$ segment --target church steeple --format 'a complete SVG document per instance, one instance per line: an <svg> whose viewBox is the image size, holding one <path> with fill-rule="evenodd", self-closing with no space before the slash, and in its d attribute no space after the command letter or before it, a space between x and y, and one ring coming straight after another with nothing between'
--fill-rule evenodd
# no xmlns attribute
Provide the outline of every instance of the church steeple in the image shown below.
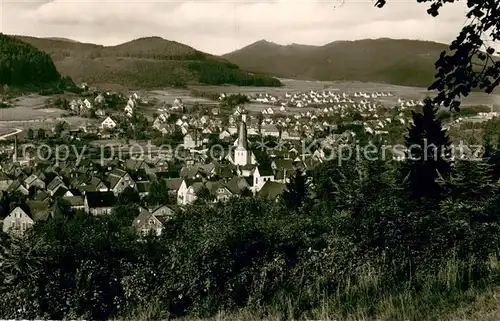
<svg viewBox="0 0 500 321"><path fill-rule="evenodd" d="M247 131L246 122L246 114L243 112L242 116L239 129L239 133L237 146L234 152L234 161L235 165L244 166L251 164L251 152L248 147Z"/></svg>
<svg viewBox="0 0 500 321"><path fill-rule="evenodd" d="M243 148L248 151L247 127L246 126L246 114L244 113L240 116L242 116L242 118L240 122L239 134L238 141L238 147Z"/></svg>

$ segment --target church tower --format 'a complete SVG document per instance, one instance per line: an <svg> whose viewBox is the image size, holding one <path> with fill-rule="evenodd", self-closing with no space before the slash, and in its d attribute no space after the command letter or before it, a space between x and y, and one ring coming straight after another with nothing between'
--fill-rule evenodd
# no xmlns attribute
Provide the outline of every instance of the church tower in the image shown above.
<svg viewBox="0 0 500 321"><path fill-rule="evenodd" d="M240 124L239 131L238 143L234 153L234 164L239 166L243 166L251 164L251 156L252 154L248 147L247 131L246 122L246 114L243 112L242 117Z"/></svg>

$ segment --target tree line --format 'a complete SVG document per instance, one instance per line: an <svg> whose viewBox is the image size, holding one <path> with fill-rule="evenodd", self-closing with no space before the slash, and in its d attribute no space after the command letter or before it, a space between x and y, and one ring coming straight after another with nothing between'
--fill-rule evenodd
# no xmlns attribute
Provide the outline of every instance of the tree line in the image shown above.
<svg viewBox="0 0 500 321"><path fill-rule="evenodd" d="M15 38L0 33L0 84L19 86L35 86L46 85L58 82L61 78L52 60L48 54L42 52L34 47Z"/></svg>

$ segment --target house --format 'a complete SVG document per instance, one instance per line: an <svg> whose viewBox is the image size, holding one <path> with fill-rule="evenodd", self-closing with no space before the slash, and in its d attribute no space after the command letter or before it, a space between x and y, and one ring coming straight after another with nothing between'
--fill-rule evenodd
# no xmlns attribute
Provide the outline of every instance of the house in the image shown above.
<svg viewBox="0 0 500 321"><path fill-rule="evenodd" d="M18 206L12 210L9 214L3 221L3 232L8 233L23 234L25 231L33 226L35 222L25 211Z"/></svg>
<svg viewBox="0 0 500 321"><path fill-rule="evenodd" d="M283 194L286 188L285 184L277 182L271 181L266 181L266 182L262 187L258 193L257 195L260 197L265 198L274 199L278 200L278 197Z"/></svg>
<svg viewBox="0 0 500 321"><path fill-rule="evenodd" d="M218 184L217 186L216 184L216 188L211 190L212 194L215 195L215 201L219 202L223 202L227 201L234 195L232 191L226 186L222 184Z"/></svg>
<svg viewBox="0 0 500 321"><path fill-rule="evenodd" d="M88 192L85 194L84 205L85 212L94 215L101 215L110 214L114 205L116 204L116 198L113 192Z"/></svg>
<svg viewBox="0 0 500 321"><path fill-rule="evenodd" d="M231 138L232 135L231 134L228 130L223 130L223 131L219 133L219 139L222 140L228 139Z"/></svg>
<svg viewBox="0 0 500 321"><path fill-rule="evenodd" d="M67 188L64 183L60 177L55 177L47 186L47 190L51 196L54 196L59 188L63 188L67 189Z"/></svg>
<svg viewBox="0 0 500 321"><path fill-rule="evenodd" d="M78 186L76 187L83 192L98 192L96 191L104 192L109 190L108 188L103 181L96 177L92 177L89 182L83 182Z"/></svg>
<svg viewBox="0 0 500 321"><path fill-rule="evenodd" d="M101 128L104 129L114 129L117 125L115 121L110 117L108 116L101 124Z"/></svg>
<svg viewBox="0 0 500 321"><path fill-rule="evenodd" d="M188 187L188 184L186 180L184 179L182 179L182 181L177 190L177 204L182 205L186 204L185 198L186 200L186 195Z"/></svg>
<svg viewBox="0 0 500 321"><path fill-rule="evenodd" d="M196 179L203 178L201 177L205 176L203 171L202 170L199 166L185 166L181 168L179 176L183 178Z"/></svg>
<svg viewBox="0 0 500 321"><path fill-rule="evenodd" d="M148 195L150 191L151 185L152 184L148 181L139 181L137 182L136 183L136 187L139 194L139 196L143 197Z"/></svg>
<svg viewBox="0 0 500 321"><path fill-rule="evenodd" d="M274 181L274 173L272 167L269 165L258 165L253 172L253 186L254 192L258 192L265 184L266 182L270 181Z"/></svg>
<svg viewBox="0 0 500 321"><path fill-rule="evenodd" d="M181 185L178 190L177 195L177 203L180 205L184 205L193 203L197 198L196 193L204 186L202 182L198 181L184 179Z"/></svg>
<svg viewBox="0 0 500 321"><path fill-rule="evenodd" d="M120 169L114 168L110 173L108 178L109 182L109 190L113 192L116 196L117 195L124 191L128 187L132 187L130 188L136 189L136 184L130 175L125 171Z"/></svg>
<svg viewBox="0 0 500 321"><path fill-rule="evenodd" d="M13 182L13 180L7 176L4 172L0 171L0 191L5 191Z"/></svg>
<svg viewBox="0 0 500 321"><path fill-rule="evenodd" d="M84 210L85 208L85 202L83 197L81 196L64 196L62 199L68 203L71 209L76 210Z"/></svg>
<svg viewBox="0 0 500 321"><path fill-rule="evenodd" d="M161 235L162 231L164 227L161 221L155 216L148 211L143 208L140 213L135 219L132 225L135 230L143 235L152 234L157 236Z"/></svg>
<svg viewBox="0 0 500 321"><path fill-rule="evenodd" d="M24 187L18 180L14 181L13 181L11 185L8 187L6 191L9 193L19 192L24 195L27 196L29 195L29 190Z"/></svg>
<svg viewBox="0 0 500 321"><path fill-rule="evenodd" d="M165 179L167 186L169 195L177 198L178 191L180 188L184 180L181 178L171 178L169 179Z"/></svg>
<svg viewBox="0 0 500 321"><path fill-rule="evenodd" d="M301 140L300 135L298 132L294 131L290 131L284 130L281 135L281 139L284 140Z"/></svg>
<svg viewBox="0 0 500 321"><path fill-rule="evenodd" d="M202 141L198 139L196 134L189 134L189 133L185 135L183 139L183 145L185 149L193 149L202 145Z"/></svg>
<svg viewBox="0 0 500 321"><path fill-rule="evenodd" d="M261 134L264 136L280 137L280 132L276 126L272 124L268 124L270 125L263 125L261 129Z"/></svg>
<svg viewBox="0 0 500 321"><path fill-rule="evenodd" d="M166 205L161 205L151 210L152 215L160 219L169 219L174 213L174 212L171 207L170 207Z"/></svg>
<svg viewBox="0 0 500 321"><path fill-rule="evenodd" d="M197 197L197 192L201 190L204 186L205 185L201 182L195 182L189 186L186 191L185 196L185 203L183 204L191 204L196 201Z"/></svg>

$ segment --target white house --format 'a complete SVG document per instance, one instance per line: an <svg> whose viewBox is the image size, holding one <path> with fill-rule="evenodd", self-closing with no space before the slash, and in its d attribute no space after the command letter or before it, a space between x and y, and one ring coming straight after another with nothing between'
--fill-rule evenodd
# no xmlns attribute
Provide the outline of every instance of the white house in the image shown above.
<svg viewBox="0 0 500 321"><path fill-rule="evenodd" d="M4 219L3 224L3 232L19 233L22 234L28 229L33 226L34 222L32 218L27 214L19 207L17 207L11 211L9 215Z"/></svg>
<svg viewBox="0 0 500 321"><path fill-rule="evenodd" d="M101 124L101 128L106 129L114 129L117 125L115 121L110 117L108 116Z"/></svg>
<svg viewBox="0 0 500 321"><path fill-rule="evenodd" d="M254 192L258 192L267 181L274 181L274 174L272 168L269 166L259 166L257 167L256 167L253 173L253 188Z"/></svg>

